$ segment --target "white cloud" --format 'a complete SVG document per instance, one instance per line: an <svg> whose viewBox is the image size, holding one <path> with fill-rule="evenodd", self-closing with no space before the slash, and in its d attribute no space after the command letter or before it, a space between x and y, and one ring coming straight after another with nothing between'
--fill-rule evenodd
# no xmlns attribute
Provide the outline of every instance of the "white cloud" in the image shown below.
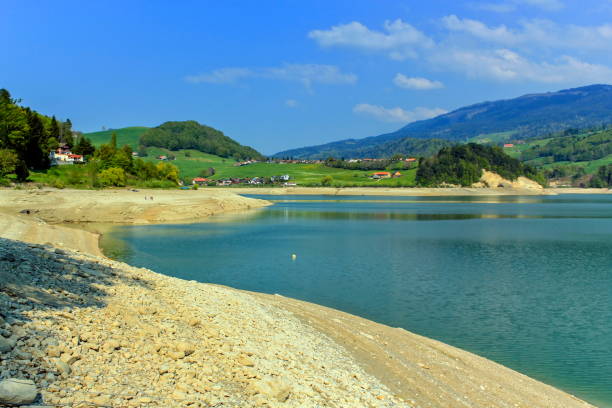
<svg viewBox="0 0 612 408"><path fill-rule="evenodd" d="M298 102L296 100L292 99L289 99L285 101L285 105L290 108L294 108L298 106Z"/></svg>
<svg viewBox="0 0 612 408"><path fill-rule="evenodd" d="M341 46L373 51L382 51L387 52L389 57L399 60L416 56L415 49L434 47L434 41L411 25L402 21L400 18L394 21L384 21L384 32L372 30L361 23L356 21L346 24L337 25L328 30L314 30L309 32L308 37L317 41L319 45L324 47Z"/></svg>
<svg viewBox="0 0 612 408"><path fill-rule="evenodd" d="M357 75L350 73L342 73L338 67L331 65L309 64L286 64L281 67L266 68L261 71L261 76L266 78L291 81L297 81L302 83L308 87L314 83L337 84L354 84L357 80Z"/></svg>
<svg viewBox="0 0 612 408"><path fill-rule="evenodd" d="M419 77L408 77L400 73L397 73L393 81L396 86L407 89L420 90L430 90L443 88L444 86L442 82Z"/></svg>
<svg viewBox="0 0 612 408"><path fill-rule="evenodd" d="M246 68L233 68L229 67L227 68L218 69L208 73L190 76L185 77L188 82L197 83L208 83L221 84L234 83L240 79L254 75L252 71Z"/></svg>
<svg viewBox="0 0 612 408"><path fill-rule="evenodd" d="M564 6L563 2L559 0L514 0L515 3L519 4L532 6L540 8L545 10L554 11L562 9Z"/></svg>
<svg viewBox="0 0 612 408"><path fill-rule="evenodd" d="M478 3L472 3L471 6L476 9L502 13L506 13L514 11L520 6L533 6L548 11L556 11L562 9L564 6L563 2L559 0L507 0L509 1Z"/></svg>
<svg viewBox="0 0 612 408"><path fill-rule="evenodd" d="M546 83L563 83L606 82L612 81L612 69L606 66L588 63L569 56L563 56L552 62L535 62L527 59L515 52L507 49L499 49L492 51L475 51L458 49L456 50L447 50L431 57L431 62L445 69L450 68L463 73L472 78L481 79L490 79L498 81L530 81Z"/></svg>
<svg viewBox="0 0 612 408"><path fill-rule="evenodd" d="M517 33L511 31L504 25L492 28L479 21L470 19L461 19L454 15L450 15L442 18L442 22L445 28L451 31L467 33L475 37L492 42L498 42L507 44L518 42Z"/></svg>
<svg viewBox="0 0 612 408"><path fill-rule="evenodd" d="M521 46L529 48L547 48L586 50L612 50L612 24L606 24L595 26L560 25L549 20L536 19L520 21L518 28L510 28L505 25L494 27L477 20L459 18L455 15L450 15L442 18L443 26L452 32L463 33L482 41L508 46Z"/></svg>
<svg viewBox="0 0 612 408"><path fill-rule="evenodd" d="M358 79L356 75L351 73L343 73L337 66L317 64L285 64L279 67L271 67L255 69L245 68L221 68L208 73L190 76L185 78L188 82L197 83L207 83L222 84L235 83L242 79L251 78L260 78L278 80L300 82L309 89L314 83L333 84L354 84Z"/></svg>
<svg viewBox="0 0 612 408"><path fill-rule="evenodd" d="M389 122L397 122L408 123L420 120L427 119L446 113L446 110L438 108L432 108L418 107L410 111L405 110L399 107L391 108L386 108L382 106L363 103L357 105L353 108L353 112L370 116L382 121Z"/></svg>

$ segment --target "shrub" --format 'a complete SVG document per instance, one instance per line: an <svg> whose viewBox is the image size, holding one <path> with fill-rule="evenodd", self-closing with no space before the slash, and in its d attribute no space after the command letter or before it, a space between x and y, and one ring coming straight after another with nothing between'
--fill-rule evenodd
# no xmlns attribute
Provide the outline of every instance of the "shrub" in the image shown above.
<svg viewBox="0 0 612 408"><path fill-rule="evenodd" d="M99 183L105 186L126 186L126 176L125 171L121 168L115 167L111 167L100 172L98 177Z"/></svg>

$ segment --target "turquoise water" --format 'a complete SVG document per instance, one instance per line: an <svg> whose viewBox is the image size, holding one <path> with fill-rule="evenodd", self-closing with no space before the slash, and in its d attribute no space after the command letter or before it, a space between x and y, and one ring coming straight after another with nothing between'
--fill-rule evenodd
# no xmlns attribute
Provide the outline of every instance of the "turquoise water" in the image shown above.
<svg viewBox="0 0 612 408"><path fill-rule="evenodd" d="M603 407L612 407L612 196L565 196L541 197L365 197L280 196L272 207L239 215L214 217L212 222L188 225L133 226L116 228L106 238L113 257L177 277L227 285L248 290L280 294L325 305L405 329L475 352Z"/></svg>

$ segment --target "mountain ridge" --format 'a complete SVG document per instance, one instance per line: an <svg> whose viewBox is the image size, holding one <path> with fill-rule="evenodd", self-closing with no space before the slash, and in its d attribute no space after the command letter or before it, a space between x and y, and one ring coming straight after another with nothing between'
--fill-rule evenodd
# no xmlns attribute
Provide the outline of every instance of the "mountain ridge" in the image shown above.
<svg viewBox="0 0 612 408"><path fill-rule="evenodd" d="M612 123L612 85L602 84L595 84L586 86L542 93L532 93L513 98L481 102L465 106L430 119L412 122L394 132L358 139L346 139L330 143L287 150L275 154L274 157L317 158L333 157L366 157L373 152L386 155L403 154L421 155L429 151L416 149L409 151L416 143L413 139L435 139L444 140L450 143L465 142L477 136L506 134L496 138L500 141L518 139L529 139L570 128L584 128ZM400 139L406 141L401 149L390 144Z"/></svg>

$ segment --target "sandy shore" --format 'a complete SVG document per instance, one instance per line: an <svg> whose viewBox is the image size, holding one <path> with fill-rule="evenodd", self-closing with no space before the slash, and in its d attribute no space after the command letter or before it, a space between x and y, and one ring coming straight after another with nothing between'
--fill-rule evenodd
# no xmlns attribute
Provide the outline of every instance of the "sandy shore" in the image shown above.
<svg viewBox="0 0 612 408"><path fill-rule="evenodd" d="M103 258L97 251L97 235L52 224L62 222L106 222L116 216L122 222L140 223L189 221L225 211L235 211L264 206L268 202L235 196L233 192L202 189L194 192L64 191L26 191L0 190L0 256L2 283L0 290L0 340L10 343L0 362L1 379L9 376L31 379L47 403L75 406L80 402L105 406L222 406L437 407L585 407L591 406L568 394L485 359L445 344L318 305L278 296L253 293L172 278ZM54 246L25 245L21 242L50 243ZM153 195L155 200L145 203L144 194ZM30 209L30 215L18 213L22 209Z"/></svg>

